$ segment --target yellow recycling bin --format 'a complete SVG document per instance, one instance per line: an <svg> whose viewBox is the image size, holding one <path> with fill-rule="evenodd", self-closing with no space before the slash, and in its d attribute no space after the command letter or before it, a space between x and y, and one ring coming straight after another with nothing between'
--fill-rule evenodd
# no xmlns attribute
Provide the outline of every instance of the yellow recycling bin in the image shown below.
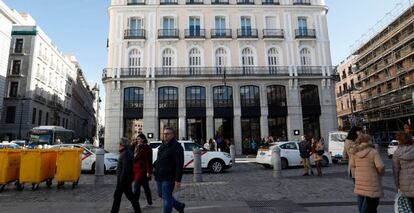
<svg viewBox="0 0 414 213"><path fill-rule="evenodd" d="M56 163L57 151L54 149L35 149L31 150L22 150L21 154L20 171L20 175L19 180L20 184L31 183L32 185L32 190L37 190L40 183L46 181L46 184L49 188L52 184L52 181L54 177L56 169Z"/></svg>
<svg viewBox="0 0 414 213"><path fill-rule="evenodd" d="M66 182L72 182L72 188L75 188L78 184L81 173L81 155L83 151L83 149L79 148L60 148L57 152L57 164L55 179L58 182L57 187L59 188Z"/></svg>
<svg viewBox="0 0 414 213"><path fill-rule="evenodd" d="M12 182L14 182L19 190L21 186L19 182L20 159L21 157L21 150L11 149L6 149L0 149L0 192L3 191L6 185Z"/></svg>

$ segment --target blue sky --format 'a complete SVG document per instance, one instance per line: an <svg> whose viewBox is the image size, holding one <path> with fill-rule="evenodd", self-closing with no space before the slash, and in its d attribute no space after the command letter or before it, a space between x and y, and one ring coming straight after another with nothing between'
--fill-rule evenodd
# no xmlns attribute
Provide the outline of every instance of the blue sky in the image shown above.
<svg viewBox="0 0 414 213"><path fill-rule="evenodd" d="M73 0L67 1L57 0L3 0L8 6L22 12L26 12L30 13L41 27L49 36L59 48L62 52L74 54L78 59L84 71L89 82L100 82L102 94L104 100L103 87L101 81L101 77L102 69L106 66L107 60L106 42L108 31L108 25L107 8L109 4L110 0ZM333 65L337 64L351 53L350 46L382 18L388 12L394 9L397 3L402 1L407 2L410 0L326 0L329 9L328 18L332 58Z"/></svg>

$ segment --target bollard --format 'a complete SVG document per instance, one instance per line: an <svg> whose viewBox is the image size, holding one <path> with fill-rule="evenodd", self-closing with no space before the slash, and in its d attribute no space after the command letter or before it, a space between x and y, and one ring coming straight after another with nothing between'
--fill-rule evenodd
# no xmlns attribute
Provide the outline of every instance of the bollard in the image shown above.
<svg viewBox="0 0 414 213"><path fill-rule="evenodd" d="M201 158L201 149L197 148L196 147L193 151L193 156L194 162L193 160L194 165L193 174L193 182L202 182L202 175Z"/></svg>
<svg viewBox="0 0 414 213"><path fill-rule="evenodd" d="M104 182L104 159L105 151L102 149L98 149L96 152L95 169L95 184L103 184Z"/></svg>
<svg viewBox="0 0 414 213"><path fill-rule="evenodd" d="M234 166L236 161L235 160L236 156L236 152L235 145L233 144L231 145L230 146L230 154L233 165Z"/></svg>
<svg viewBox="0 0 414 213"><path fill-rule="evenodd" d="M273 177L276 178L280 178L282 177L281 172L281 160L280 153L281 151L279 147L277 146L275 146L272 150L272 155L271 160L272 158L273 172Z"/></svg>

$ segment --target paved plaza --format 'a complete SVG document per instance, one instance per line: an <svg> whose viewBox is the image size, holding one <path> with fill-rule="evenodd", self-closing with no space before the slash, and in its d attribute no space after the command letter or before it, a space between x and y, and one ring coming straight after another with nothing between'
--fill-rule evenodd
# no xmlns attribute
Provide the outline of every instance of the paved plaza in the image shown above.
<svg viewBox="0 0 414 213"><path fill-rule="evenodd" d="M303 177L303 170L299 168L291 168L283 171L283 179L276 179L272 177L272 171L254 163L254 158L237 158L237 165L229 170L221 174L203 173L203 183L192 183L192 173L186 173L183 178L182 188L174 194L177 198L187 204L186 212L235 212L239 213L248 212L266 213L275 212L279 213L286 212L357 212L356 203L356 198L353 192L353 182L347 178L346 165L335 164L323 169L324 177L315 176ZM33 191L27 186L23 192L14 191L13 186L9 186L4 192L0 193L0 212L15 213L43 213L96 212L109 213L113 201L112 197L115 187L116 174L106 175L103 185L95 186L93 174L82 174L79 187L73 190L69 185L58 191L55 187L49 190L43 183L38 191ZM393 183L391 161L383 158L387 169L383 181L386 196L380 200L379 212L393 212L393 200L396 190ZM151 185L155 202L153 208L143 208L143 212L161 212L161 200L156 196L154 183L152 180ZM121 206L121 212L126 213L133 212L128 201L124 197ZM145 197L142 192L141 205L145 204Z"/></svg>

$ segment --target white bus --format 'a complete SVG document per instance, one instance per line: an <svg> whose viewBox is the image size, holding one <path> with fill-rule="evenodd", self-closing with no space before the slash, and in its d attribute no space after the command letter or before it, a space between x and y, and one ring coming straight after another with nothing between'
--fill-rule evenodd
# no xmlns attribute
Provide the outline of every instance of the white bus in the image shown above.
<svg viewBox="0 0 414 213"><path fill-rule="evenodd" d="M29 132L29 146L46 145L53 145L62 143L63 144L69 144L73 143L74 135L74 131L66 129L62 127L58 126L41 126L33 128Z"/></svg>
<svg viewBox="0 0 414 213"><path fill-rule="evenodd" d="M344 143L346 138L348 134L347 132L340 131L336 131L334 132L330 132L329 135L329 152L331 155L332 160L335 162L342 159L343 157Z"/></svg>

